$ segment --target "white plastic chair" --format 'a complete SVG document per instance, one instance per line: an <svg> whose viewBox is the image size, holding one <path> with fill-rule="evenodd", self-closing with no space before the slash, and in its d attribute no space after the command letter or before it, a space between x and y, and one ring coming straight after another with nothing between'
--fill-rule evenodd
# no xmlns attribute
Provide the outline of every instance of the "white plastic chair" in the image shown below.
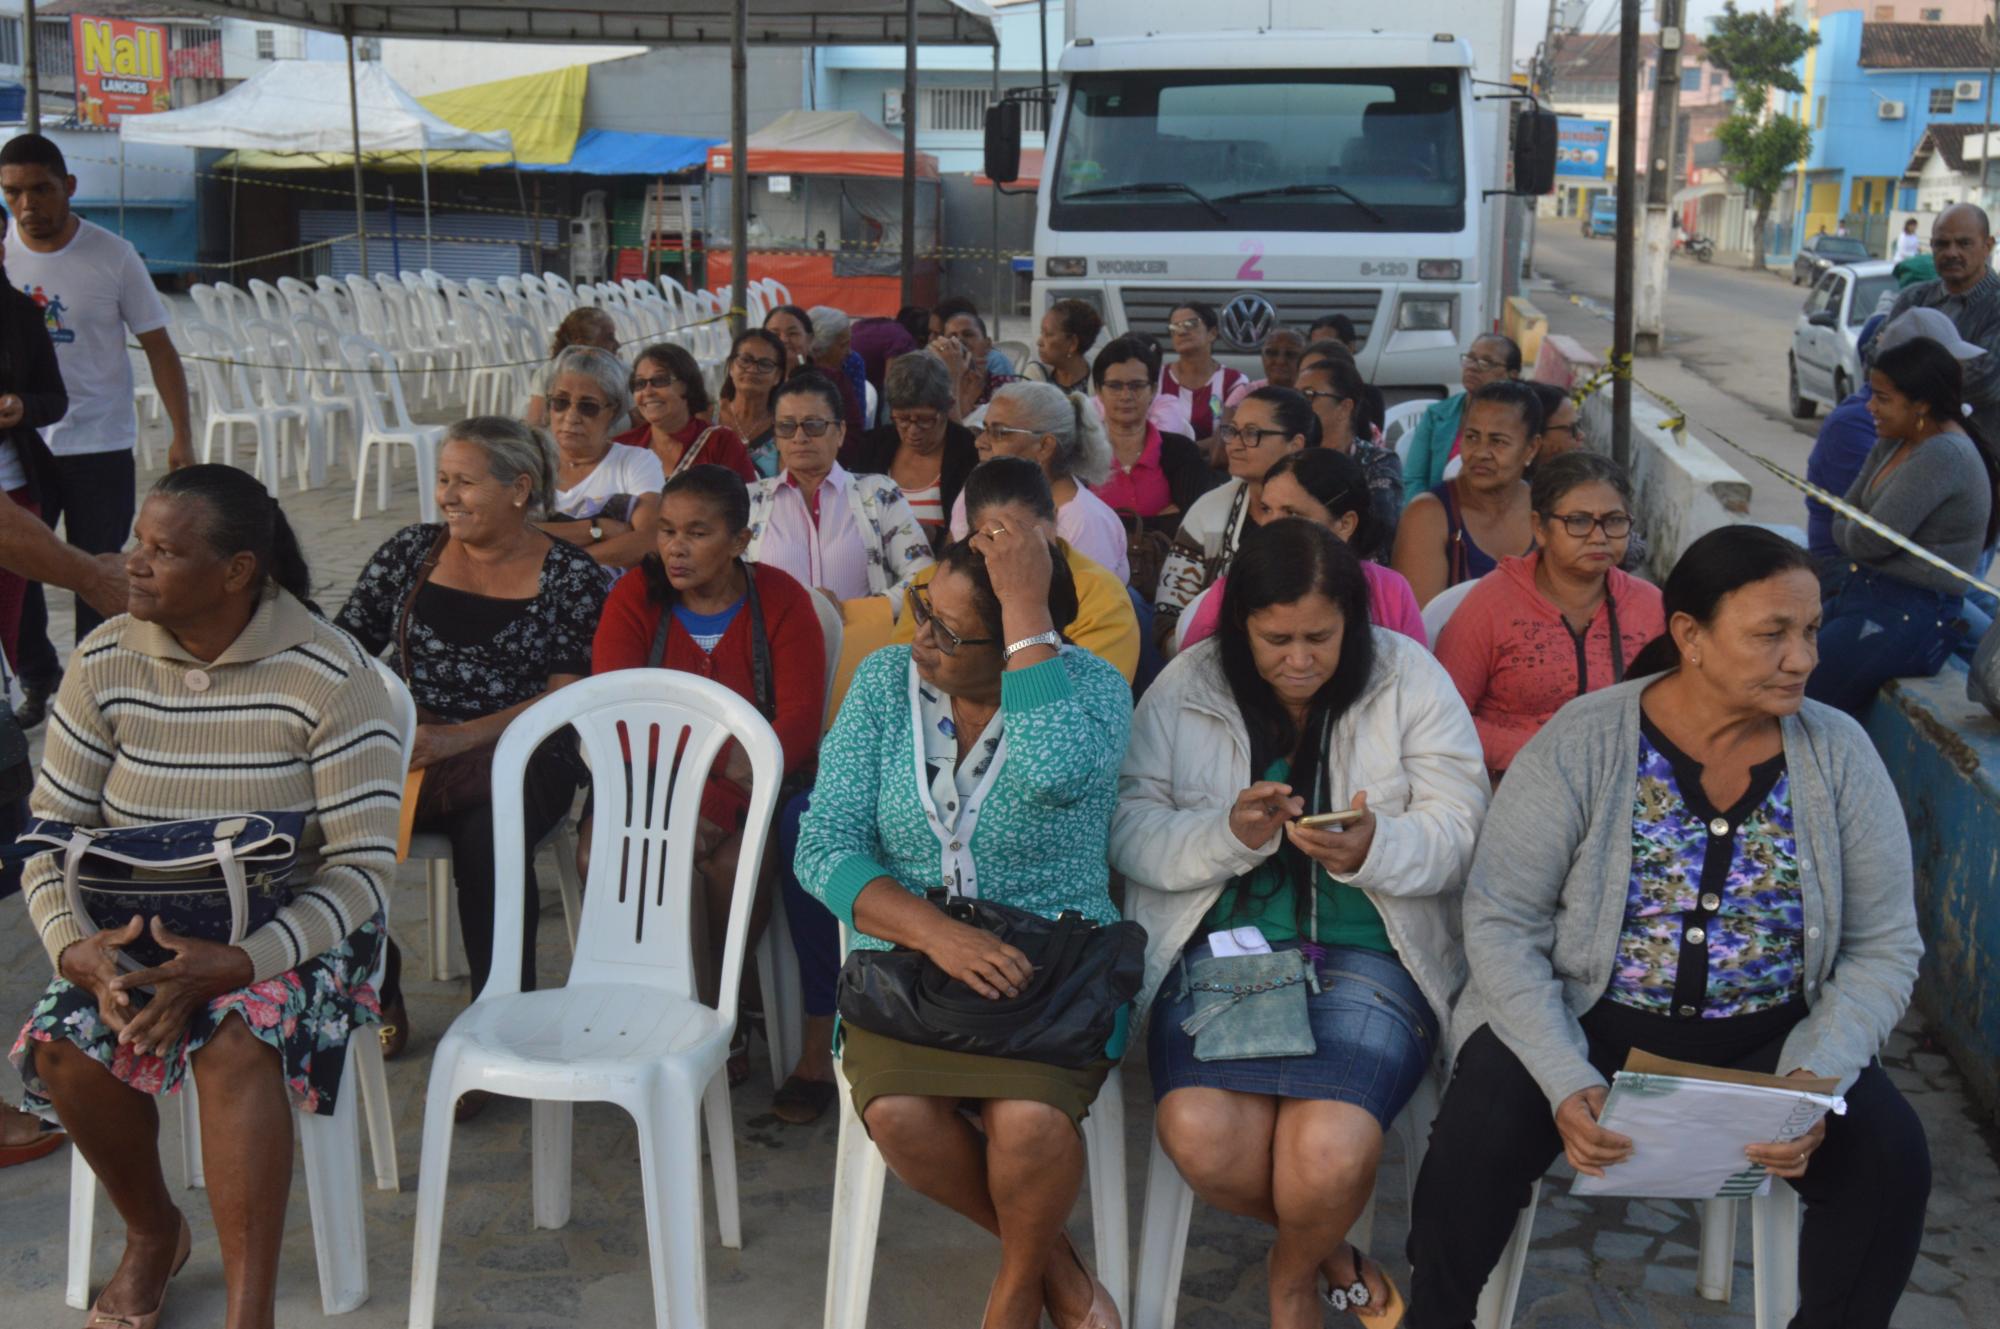
<svg viewBox="0 0 2000 1329"><path fill-rule="evenodd" d="M843 1084L839 1093L840 1117L832 1211L828 1275L822 1329L865 1329L887 1171L886 1161L874 1145ZM1140 1280L1140 1319L1127 1317L1131 1292L1122 1067L1113 1067L1082 1125L1094 1234L1095 1274L1111 1296L1124 1324L1153 1326L1144 1313L1146 1286L1143 1263Z"/></svg>
<svg viewBox="0 0 2000 1329"><path fill-rule="evenodd" d="M783 757L776 734L750 703L719 684L671 670L616 671L581 681L541 699L511 722L494 754L496 956L519 954L526 850L511 829L522 823L524 770L537 743L564 725L572 726L597 784L592 869L570 981L560 989L521 994L515 964L499 963L478 999L450 1025L436 1049L427 1093L411 1288L410 1329L433 1326L454 1103L473 1088L533 1100L533 1186L535 1226L559 1229L569 1216L572 1104L578 1100L615 1102L634 1116L640 1148L656 1324L699 1329L706 1323L705 1254L701 1231L701 1135L706 1117L721 1239L726 1248L742 1245L725 1066L758 872L779 788ZM706 775L732 739L750 761L752 788L722 960L717 1008L697 1001L689 929L695 829ZM681 753L674 772L626 758L653 751Z"/></svg>
<svg viewBox="0 0 2000 1329"><path fill-rule="evenodd" d="M244 328L253 362L245 366L262 406L294 408L299 414L303 427L292 432L293 454L290 467L301 491L324 482L331 448L331 425L333 416L345 415L352 431L355 417L351 397L325 401L314 393L312 379L314 353L292 326L255 318L245 321Z"/></svg>
<svg viewBox="0 0 2000 1329"><path fill-rule="evenodd" d="M1453 585L1441 592L1422 608L1421 612L1427 638L1434 652L1440 635L1446 624L1460 605L1478 583L1478 578Z"/></svg>
<svg viewBox="0 0 2000 1329"><path fill-rule="evenodd" d="M1409 441L1417 422L1435 399L1404 401L1386 409L1382 426L1383 446L1395 451L1399 460L1404 459L1409 445Z"/></svg>
<svg viewBox="0 0 2000 1329"><path fill-rule="evenodd" d="M376 511L384 511L388 504L390 446L409 446L415 454L420 521L437 521L434 483L437 472L437 453L447 428L417 424L408 411L394 356L388 350L364 338L350 335L340 338L340 347L362 415L355 461L354 521L361 518L371 450L380 450L376 460L377 491Z"/></svg>
<svg viewBox="0 0 2000 1329"><path fill-rule="evenodd" d="M221 462L234 465L234 441L238 429L250 429L255 439L254 473L274 497L279 493L283 441L288 427L296 428L302 440L306 423L303 410L294 404L260 404L252 390L243 364L244 353L220 327L197 321L186 324L183 330L203 384L206 409L201 452L203 463L215 460L215 444L219 436L222 446Z"/></svg>

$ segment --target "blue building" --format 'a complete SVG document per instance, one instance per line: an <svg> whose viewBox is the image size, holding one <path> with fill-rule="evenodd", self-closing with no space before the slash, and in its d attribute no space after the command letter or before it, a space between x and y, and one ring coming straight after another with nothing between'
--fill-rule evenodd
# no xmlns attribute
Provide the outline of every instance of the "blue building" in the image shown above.
<svg viewBox="0 0 2000 1329"><path fill-rule="evenodd" d="M1904 179L1914 153L1931 125L1983 124L1987 107L1989 58L1980 25L1867 22L1859 9L1825 15L1818 20L1819 45L1802 61L1803 97L1794 99L1794 113L1806 118L1812 132L1812 148L1800 171L1795 234L1802 238L1845 224L1856 235L1886 233L1888 212L1915 208L1915 188Z"/></svg>

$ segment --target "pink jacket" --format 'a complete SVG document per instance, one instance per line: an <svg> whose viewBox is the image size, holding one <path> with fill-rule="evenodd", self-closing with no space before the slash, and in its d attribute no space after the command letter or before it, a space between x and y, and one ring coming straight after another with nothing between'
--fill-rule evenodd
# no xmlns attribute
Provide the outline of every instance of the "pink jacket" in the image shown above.
<svg viewBox="0 0 2000 1329"><path fill-rule="evenodd" d="M1421 612L1410 584L1401 574L1373 562L1362 561L1362 569L1369 586L1371 607L1370 618L1374 624L1403 634L1425 646L1429 644ZM1224 587L1227 577L1218 577L1195 606L1179 648L1184 651L1215 632L1219 622Z"/></svg>
<svg viewBox="0 0 2000 1329"><path fill-rule="evenodd" d="M1558 608L1542 594L1534 578L1540 554L1505 558L1469 592L1440 633L1434 652L1454 680L1476 723L1489 769L1496 778L1508 768L1517 752L1568 700L1619 681L1632 658L1665 628L1660 589L1614 568L1608 574L1608 597L1581 638L1571 631ZM1611 641L1614 614L1619 638L1619 658L1614 667Z"/></svg>

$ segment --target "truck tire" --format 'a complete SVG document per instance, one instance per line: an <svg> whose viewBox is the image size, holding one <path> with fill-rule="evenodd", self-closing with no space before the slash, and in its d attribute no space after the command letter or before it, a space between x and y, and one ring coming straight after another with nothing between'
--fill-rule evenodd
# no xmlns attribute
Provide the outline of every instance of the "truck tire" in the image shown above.
<svg viewBox="0 0 2000 1329"><path fill-rule="evenodd" d="M1817 414L1818 404L1812 400L1802 397L1799 390L1795 360L1788 354L1788 410L1793 419L1810 420Z"/></svg>

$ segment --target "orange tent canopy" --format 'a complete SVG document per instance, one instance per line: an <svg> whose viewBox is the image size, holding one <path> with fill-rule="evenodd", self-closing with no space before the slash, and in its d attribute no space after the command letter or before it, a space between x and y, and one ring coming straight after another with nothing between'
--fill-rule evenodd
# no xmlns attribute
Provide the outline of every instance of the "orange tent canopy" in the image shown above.
<svg viewBox="0 0 2000 1329"><path fill-rule="evenodd" d="M1020 155L1018 179L1008 183L1008 188L1025 190L1038 188L1043 176L1045 156L1045 149L1023 149ZM994 183L982 172L973 176L973 185L983 187L990 186Z"/></svg>
<svg viewBox="0 0 2000 1329"><path fill-rule="evenodd" d="M789 174L889 178L903 176L903 147L901 138L856 112L792 111L746 139L747 173L754 175ZM711 175L726 175L732 168L730 145L722 144L709 151L707 166ZM916 158L919 179L938 179L939 173L936 157L921 153Z"/></svg>

